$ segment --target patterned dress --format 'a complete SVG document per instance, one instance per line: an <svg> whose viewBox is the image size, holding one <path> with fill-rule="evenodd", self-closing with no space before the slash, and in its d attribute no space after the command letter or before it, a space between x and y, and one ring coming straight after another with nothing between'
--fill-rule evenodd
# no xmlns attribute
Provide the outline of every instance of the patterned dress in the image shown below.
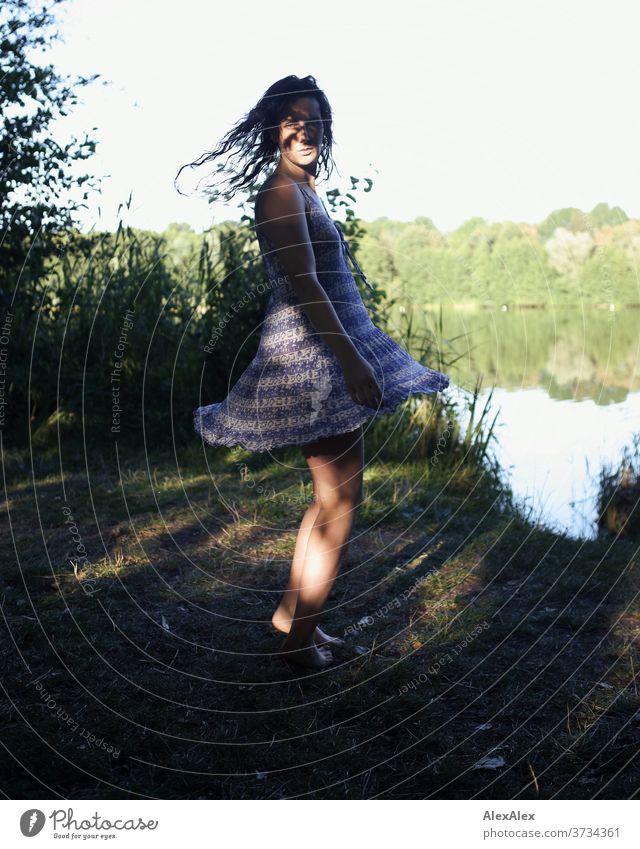
<svg viewBox="0 0 640 849"><path fill-rule="evenodd" d="M314 192L298 183L304 196L308 227L315 258L317 276L344 327L358 350L374 369L383 397L381 405L375 408L357 404L350 396L338 360L309 321L277 256L274 248L264 233L258 232L258 241L271 292L267 305L257 354L223 401L198 408L193 412L194 429L211 445L240 446L252 452L261 452L287 445L301 445L323 437L352 431L374 416L390 412L411 395L437 392L449 386L449 376L419 364L397 343L372 323L347 262L348 255L367 285L372 288L362 273L338 224L333 222L325 208L313 201Z"/></svg>

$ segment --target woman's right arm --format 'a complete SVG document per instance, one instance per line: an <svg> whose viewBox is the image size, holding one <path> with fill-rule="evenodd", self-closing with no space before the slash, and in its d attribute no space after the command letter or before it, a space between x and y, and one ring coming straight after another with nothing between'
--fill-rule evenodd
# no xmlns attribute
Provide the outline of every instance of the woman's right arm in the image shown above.
<svg viewBox="0 0 640 849"><path fill-rule="evenodd" d="M262 213L260 224L274 248L277 256L288 277L302 307L310 322L340 362L348 389L354 401L375 408L380 404L382 394L373 369L360 354L341 322L317 277L315 259L306 219L304 200L301 193L293 181L284 175L272 176L268 188L262 190L260 201Z"/></svg>

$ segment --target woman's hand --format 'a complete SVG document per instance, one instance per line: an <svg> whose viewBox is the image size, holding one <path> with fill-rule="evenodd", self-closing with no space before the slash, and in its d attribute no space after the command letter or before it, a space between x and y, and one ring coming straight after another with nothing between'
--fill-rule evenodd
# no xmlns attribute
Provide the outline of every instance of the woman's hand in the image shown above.
<svg viewBox="0 0 640 849"><path fill-rule="evenodd" d="M377 408L382 403L382 391L378 383L374 370L362 355L357 352L346 357L341 364L347 388L352 398L356 403L370 407Z"/></svg>

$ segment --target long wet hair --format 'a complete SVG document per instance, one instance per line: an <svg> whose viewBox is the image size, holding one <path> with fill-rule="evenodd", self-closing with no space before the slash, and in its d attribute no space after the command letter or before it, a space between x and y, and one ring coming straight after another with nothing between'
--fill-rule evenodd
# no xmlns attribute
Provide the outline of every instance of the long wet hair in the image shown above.
<svg viewBox="0 0 640 849"><path fill-rule="evenodd" d="M222 139L212 151L207 151L196 160L181 167L174 178L174 186L180 192L176 182L184 168L196 168L234 150L225 163L219 162L216 169L220 173L230 171L232 175L218 186L210 185L205 189L212 201L222 197L228 202L236 192L253 188L262 172L278 160L279 154L279 125L293 101L299 97L314 97L319 104L324 130L318 161L317 176L323 168L326 178L330 176L335 165L332 154L333 139L332 126L332 111L326 95L318 86L314 77L309 75L301 79L293 74L279 80L268 88L256 104Z"/></svg>

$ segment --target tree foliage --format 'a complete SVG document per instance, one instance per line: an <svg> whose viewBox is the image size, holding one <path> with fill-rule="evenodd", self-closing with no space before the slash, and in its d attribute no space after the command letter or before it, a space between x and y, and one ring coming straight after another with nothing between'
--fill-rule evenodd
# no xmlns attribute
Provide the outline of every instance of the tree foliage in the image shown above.
<svg viewBox="0 0 640 849"><path fill-rule="evenodd" d="M97 182L89 176L77 176L73 166L77 161L86 159L94 153L96 143L85 135L83 139L73 138L63 144L52 138L51 125L58 117L66 116L78 101L78 90L98 78L98 73L90 77L60 75L52 64L38 61L37 53L44 51L60 36L54 28L55 22L51 9L63 1L57 0L36 10L30 0L4 0L0 9L0 114L0 225L2 233L2 271L6 281L15 286L17 273L32 280L39 276L42 260L52 249L56 235L75 223L77 213ZM77 187L83 193L78 197Z"/></svg>

